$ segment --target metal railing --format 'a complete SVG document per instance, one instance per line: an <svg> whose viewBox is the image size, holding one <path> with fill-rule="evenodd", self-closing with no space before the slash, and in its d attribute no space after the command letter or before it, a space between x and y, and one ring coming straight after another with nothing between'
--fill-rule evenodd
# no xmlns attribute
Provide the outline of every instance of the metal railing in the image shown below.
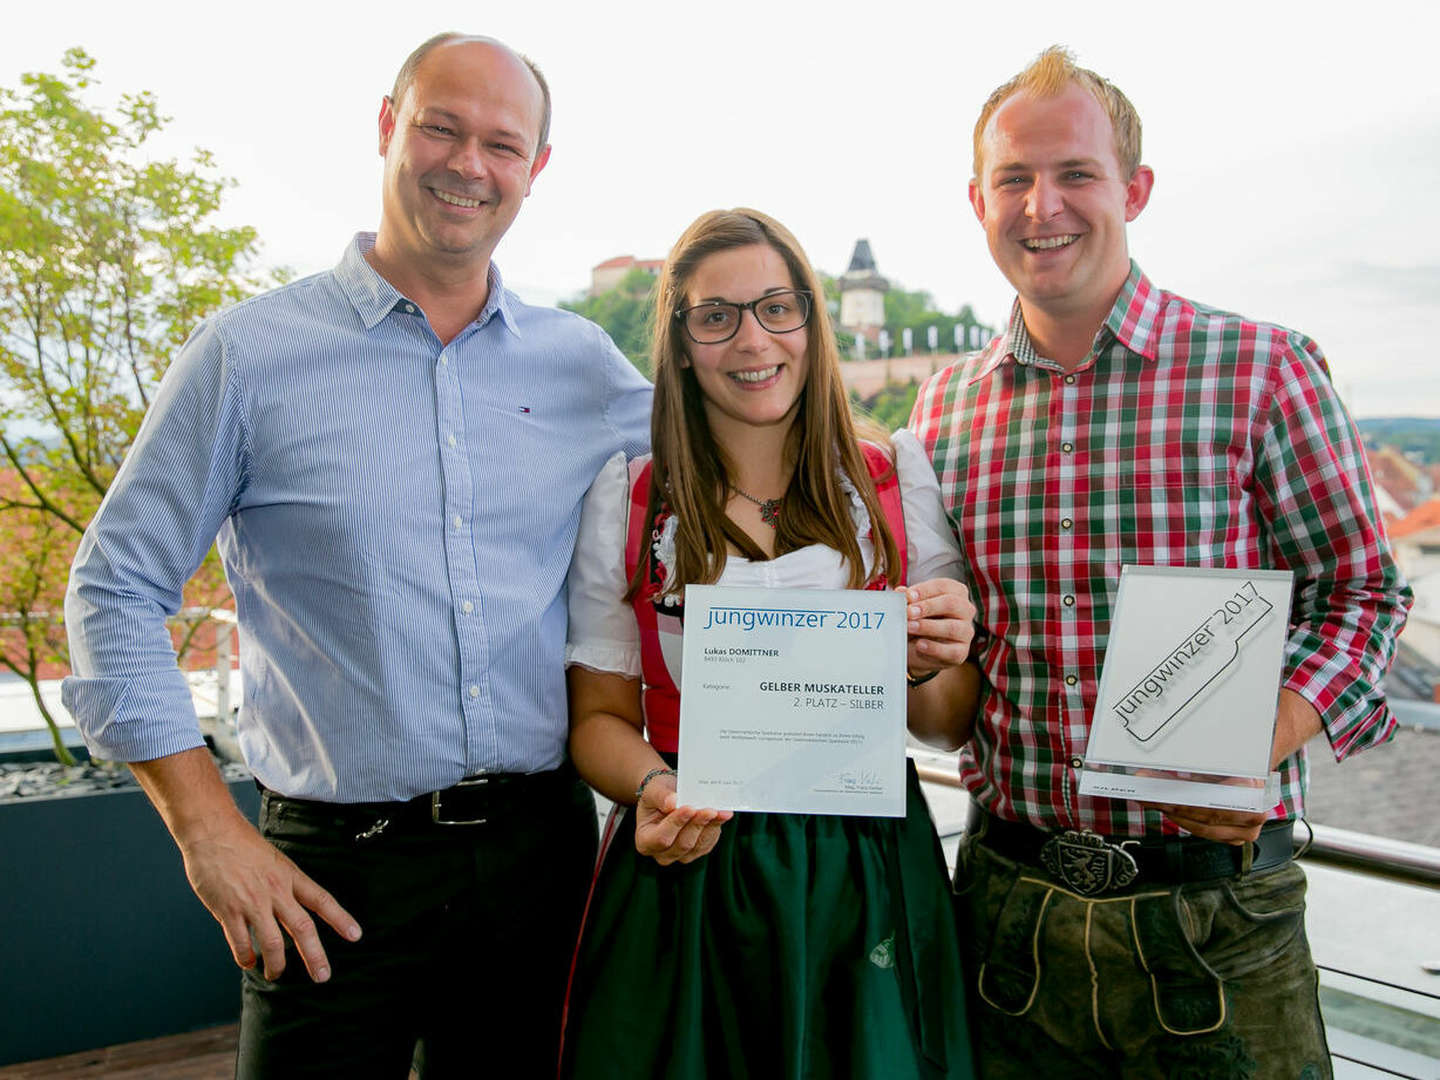
<svg viewBox="0 0 1440 1080"><path fill-rule="evenodd" d="M1353 952L1332 949L1326 963L1316 952L1320 976L1319 995L1337 1080L1385 1075L1420 1080L1440 1079L1440 991L1430 989L1424 973L1408 979L1394 964L1358 962ZM1337 881L1379 881L1387 896L1401 897L1397 907L1411 917L1433 917L1433 905L1421 906L1414 886L1433 888L1440 882L1440 849L1329 826L1304 824L1296 830L1296 856L1315 866L1317 876L1322 865L1345 872L1327 878L1333 900ZM919 749L914 762L918 776L927 785L965 791L953 762ZM1407 956L1432 978L1440 964L1440 956ZM954 804L950 805L942 838L948 845L964 833L954 826ZM1412 943L1424 948L1434 935L1419 932ZM1346 885L1346 890L1366 887Z"/></svg>
<svg viewBox="0 0 1440 1080"><path fill-rule="evenodd" d="M1362 870L1408 883L1431 885L1440 883L1440 849L1338 828L1304 822L1310 832L1308 838L1302 829L1296 829L1296 855L1310 861ZM948 787L964 788L958 774L946 770L916 763L916 771L922 781Z"/></svg>

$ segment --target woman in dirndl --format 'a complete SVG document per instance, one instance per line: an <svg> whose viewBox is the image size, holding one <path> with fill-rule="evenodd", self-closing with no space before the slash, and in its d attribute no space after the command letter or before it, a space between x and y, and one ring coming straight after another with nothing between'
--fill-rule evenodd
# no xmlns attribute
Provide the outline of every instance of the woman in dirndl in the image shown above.
<svg viewBox="0 0 1440 1080"><path fill-rule="evenodd" d="M607 462L586 499L569 587L570 753L585 780L615 802L573 970L561 1071L578 1078L970 1077L962 968L943 857L914 769L908 764L904 817L725 812L676 802L683 589L687 584L864 589L905 587L908 597L908 728L931 744L955 747L969 735L956 717L972 716L979 672L967 659L975 611L955 574L958 554L930 464L912 434L856 436L820 281L791 232L761 212L741 209L706 213L688 228L671 251L658 281L653 354L655 389L651 458Z"/></svg>

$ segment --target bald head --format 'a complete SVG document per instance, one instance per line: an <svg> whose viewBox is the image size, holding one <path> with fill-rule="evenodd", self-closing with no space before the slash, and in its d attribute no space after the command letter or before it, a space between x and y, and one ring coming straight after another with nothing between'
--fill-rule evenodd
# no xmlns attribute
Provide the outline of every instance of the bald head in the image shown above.
<svg viewBox="0 0 1440 1080"><path fill-rule="evenodd" d="M398 72L389 97L393 109L398 115L404 96L410 88L422 63L436 49L447 46L466 44L481 44L493 47L513 57L526 68L535 82L541 97L540 121L535 150L537 158L547 145L551 119L551 96L547 81L538 66L527 57L514 51L502 42L490 37L452 32L442 32L431 37L416 48L406 59Z"/></svg>

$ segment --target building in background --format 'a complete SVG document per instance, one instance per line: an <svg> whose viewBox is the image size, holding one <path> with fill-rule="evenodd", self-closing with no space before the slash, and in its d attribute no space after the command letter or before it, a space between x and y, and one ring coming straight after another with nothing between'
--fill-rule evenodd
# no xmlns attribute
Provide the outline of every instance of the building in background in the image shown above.
<svg viewBox="0 0 1440 1080"><path fill-rule="evenodd" d="M1405 516L1428 500L1435 489L1429 468L1392 445L1367 446L1367 455L1383 516L1388 526Z"/></svg>
<svg viewBox="0 0 1440 1080"><path fill-rule="evenodd" d="M607 260L592 268L592 279L589 293L589 297L596 297L615 289L631 270L639 269L658 277L664 263L664 259L638 259L631 255L622 255Z"/></svg>
<svg viewBox="0 0 1440 1080"><path fill-rule="evenodd" d="M1415 599L1401 638L1402 645L1412 650L1434 669L1440 669L1440 496L1423 502L1397 521L1389 523L1388 530L1396 560L1414 591ZM1430 697L1435 698L1440 692L1432 684Z"/></svg>
<svg viewBox="0 0 1440 1080"><path fill-rule="evenodd" d="M885 324L885 296L890 286L888 281L879 273L867 238L857 240L848 268L839 280L840 302L839 329L873 345L878 342L880 333Z"/></svg>

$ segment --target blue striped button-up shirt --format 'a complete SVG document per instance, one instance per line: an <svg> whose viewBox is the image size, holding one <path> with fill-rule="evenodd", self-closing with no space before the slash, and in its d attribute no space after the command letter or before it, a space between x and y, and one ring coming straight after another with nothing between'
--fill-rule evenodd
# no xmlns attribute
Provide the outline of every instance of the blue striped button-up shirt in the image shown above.
<svg viewBox="0 0 1440 1080"><path fill-rule="evenodd" d="M181 605L181 590L216 537L237 605L245 696L238 737L249 766L266 786L287 795L341 802L405 799L482 771L534 771L555 767L565 756L566 579L584 494L600 467L618 449L639 453L647 443L650 387L596 326L561 310L526 306L505 290L492 263L489 300L476 320L443 346L422 313L367 265L373 234L359 235L338 267L239 304L202 324L178 356L78 553L65 606L75 674L64 682L64 699L93 753L111 760L148 760L202 745L189 690L177 666L164 619Z"/></svg>

